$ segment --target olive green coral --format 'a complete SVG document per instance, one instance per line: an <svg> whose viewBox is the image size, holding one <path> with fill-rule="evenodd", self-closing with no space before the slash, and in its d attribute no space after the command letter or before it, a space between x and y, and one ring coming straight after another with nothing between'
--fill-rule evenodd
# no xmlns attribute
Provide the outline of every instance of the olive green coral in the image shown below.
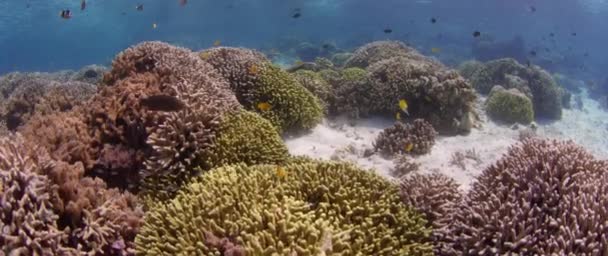
<svg viewBox="0 0 608 256"><path fill-rule="evenodd" d="M260 165L248 167L244 165L224 166L198 177L170 202L156 207L146 214L144 226L136 239L138 255L245 255L432 255L432 246L429 242L430 229L425 227L427 221L400 201L398 186L370 172L364 171L350 164L330 162L291 164L281 167L274 165ZM217 241L222 238L223 244Z"/></svg>
<svg viewBox="0 0 608 256"><path fill-rule="evenodd" d="M518 90L514 88L507 90L500 86L495 86L492 90L486 102L486 110L488 114L492 119L504 122L510 124L515 123L528 124L534 120L534 113L532 101L526 96Z"/></svg>
<svg viewBox="0 0 608 256"><path fill-rule="evenodd" d="M330 83L324 79L322 75L316 72L308 70L299 70L293 73L296 80L313 94L321 100L321 102L326 110L332 100L332 87Z"/></svg>
<svg viewBox="0 0 608 256"><path fill-rule="evenodd" d="M254 112L240 110L236 112L228 114L221 123L217 132L217 136L212 147L204 158L204 162L210 169L224 165L236 163L244 163L249 165L260 164L275 164L284 162L288 157L289 154L286 146L277 131L270 122Z"/></svg>

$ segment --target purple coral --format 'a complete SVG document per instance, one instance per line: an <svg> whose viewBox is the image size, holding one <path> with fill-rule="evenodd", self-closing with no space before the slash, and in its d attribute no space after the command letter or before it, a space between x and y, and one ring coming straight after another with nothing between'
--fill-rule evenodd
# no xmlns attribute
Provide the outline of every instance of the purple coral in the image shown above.
<svg viewBox="0 0 608 256"><path fill-rule="evenodd" d="M424 154L430 152L431 149L435 142L435 138L437 134L432 125L422 119L416 119L410 124L399 122L390 127L385 129L379 134L374 143L375 149L386 155L394 155L398 153L413 154Z"/></svg>
<svg viewBox="0 0 608 256"><path fill-rule="evenodd" d="M441 230L441 242L438 246L442 255L528 254L533 255L600 255L608 252L608 213L607 181L608 162L596 160L582 148L570 141L564 142L535 139L527 139L509 149L506 155L495 164L487 168L473 185L468 195L446 220L447 225Z"/></svg>

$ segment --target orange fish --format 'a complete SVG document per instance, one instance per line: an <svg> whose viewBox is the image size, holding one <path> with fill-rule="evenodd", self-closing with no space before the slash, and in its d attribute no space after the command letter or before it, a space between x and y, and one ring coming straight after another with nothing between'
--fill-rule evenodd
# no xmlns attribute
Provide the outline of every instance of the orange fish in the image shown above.
<svg viewBox="0 0 608 256"><path fill-rule="evenodd" d="M252 75L256 75L258 72L259 71L257 66L253 64L251 65L250 65L248 69L248 73Z"/></svg>
<svg viewBox="0 0 608 256"><path fill-rule="evenodd" d="M413 150L414 144L412 143L410 143L406 145L405 150L405 151L409 153L410 152Z"/></svg>
<svg viewBox="0 0 608 256"><path fill-rule="evenodd" d="M261 102L257 104L258 109L262 111L268 111L271 107L271 105L269 103L265 102Z"/></svg>
<svg viewBox="0 0 608 256"><path fill-rule="evenodd" d="M286 170L282 167L281 166L277 166L276 173L276 175L280 178L284 178L287 174Z"/></svg>

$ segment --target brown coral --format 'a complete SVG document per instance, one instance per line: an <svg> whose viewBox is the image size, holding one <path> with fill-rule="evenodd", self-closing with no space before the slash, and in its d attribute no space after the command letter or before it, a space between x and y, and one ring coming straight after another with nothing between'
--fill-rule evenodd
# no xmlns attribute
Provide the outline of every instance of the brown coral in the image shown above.
<svg viewBox="0 0 608 256"><path fill-rule="evenodd" d="M474 91L469 83L455 71L447 69L442 65L434 62L429 59L423 59L403 57L394 57L386 60L379 61L367 68L372 87L369 93L374 100L371 107L373 111L392 115L399 110L398 103L401 99L405 99L409 104L409 113L415 118L423 118L431 123L441 133L467 133L473 126L473 103L476 97Z"/></svg>
<svg viewBox="0 0 608 256"><path fill-rule="evenodd" d="M535 139L528 139L511 148L505 156L495 164L487 168L473 185L468 195L447 219L449 223L442 231L440 246L442 255L498 254L561 255L601 255L608 252L608 225L606 186L606 173L608 169L608 162L596 160L582 148L569 141L564 142Z"/></svg>
<svg viewBox="0 0 608 256"><path fill-rule="evenodd" d="M32 79L27 80L13 91L5 104L5 108L2 117L6 122L8 129L13 130L27 122L33 114L49 114L55 112L63 112L68 111L79 105L93 95L96 89L94 85L81 82L59 82L43 79Z"/></svg>
<svg viewBox="0 0 608 256"><path fill-rule="evenodd" d="M228 85L212 67L186 49L158 42L145 42L124 50L114 60L112 70L104 78L105 85L93 99L86 113L87 124L92 127L95 151L106 152L107 159L117 155L126 160L132 157L130 162L111 166L99 164L99 168L107 180L113 179L124 180L132 187L137 187L141 175L147 176L156 174L160 175L182 171L194 164L198 154L202 153L209 144L220 115L239 106L235 97ZM143 99L157 95L162 95L172 97L185 105L183 109L176 111L153 111L143 104Z"/></svg>
<svg viewBox="0 0 608 256"><path fill-rule="evenodd" d="M361 68L365 68L377 62L394 57L406 57L413 60L423 60L427 58L420 54L416 50L398 41L375 41L359 47L345 63L343 67L347 68L356 67ZM437 64L439 63L435 62L433 63Z"/></svg>
<svg viewBox="0 0 608 256"><path fill-rule="evenodd" d="M385 155L394 155L399 153L412 154L424 154L430 152L431 149L435 142L435 137L437 134L431 124L421 119L416 119L410 124L399 122L390 127L385 129L379 134L374 143L375 149Z"/></svg>

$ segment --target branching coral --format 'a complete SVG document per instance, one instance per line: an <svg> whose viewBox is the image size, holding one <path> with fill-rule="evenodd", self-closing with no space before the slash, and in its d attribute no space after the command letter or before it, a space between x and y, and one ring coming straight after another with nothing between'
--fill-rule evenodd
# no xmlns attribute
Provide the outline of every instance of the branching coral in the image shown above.
<svg viewBox="0 0 608 256"><path fill-rule="evenodd" d="M97 169L101 169L106 180L115 179L127 181L128 185L138 186L140 170L144 177L152 175L166 175L180 173L195 165L198 158L210 144L219 118L223 113L236 109L239 105L227 82L223 80L211 65L204 62L187 49L172 46L158 42L144 42L121 52L114 60L112 69L104 78L105 85L97 95L93 98L85 112L87 123L92 129L95 151L105 153L109 156L131 155L129 163L109 167L100 162ZM143 103L145 99L159 95L180 102L183 108L169 111L158 111ZM161 101L153 103L162 108L166 102Z"/></svg>
<svg viewBox="0 0 608 256"><path fill-rule="evenodd" d="M385 129L379 134L374 143L375 149L386 155L392 155L400 153L411 154L424 154L429 152L434 144L437 133L429 123L421 119L417 119L410 124L399 122L390 127Z"/></svg>
<svg viewBox="0 0 608 256"><path fill-rule="evenodd" d="M145 216L145 224L136 239L138 255L184 254L213 255L227 253L225 249L232 249L247 255L316 255L320 254L365 255L432 255L432 247L427 241L429 232L423 219L400 202L397 186L372 173L361 170L349 164L316 162L281 166L271 165L260 165L249 167L243 165L227 166L213 170L197 178L169 203L155 207ZM230 246L217 246L217 239L222 239Z"/></svg>
<svg viewBox="0 0 608 256"><path fill-rule="evenodd" d="M403 154L394 159L394 162L395 166L391 171L391 175L398 178L414 173L415 173L419 170L420 166L421 165L417 163L412 160L411 157L405 154Z"/></svg>
<svg viewBox="0 0 608 256"><path fill-rule="evenodd" d="M473 103L476 97L470 84L455 71L449 70L442 65L434 62L429 59L412 59L404 57L395 57L379 61L367 68L372 85L372 89L369 93L373 99L371 107L373 111L392 115L399 110L398 102L402 99L407 100L409 107L408 111L413 117L423 118L431 123L439 131L443 133L457 133L468 132L473 126Z"/></svg>
<svg viewBox="0 0 608 256"><path fill-rule="evenodd" d="M374 100L370 94L372 88L371 83L367 77L368 73L364 69L358 68L348 68L341 71L338 78L334 78L334 91L334 101L329 112L336 115L345 113L352 118L359 118L368 116L371 113Z"/></svg>
<svg viewBox="0 0 608 256"><path fill-rule="evenodd" d="M212 64L230 83L232 88L240 102L246 109L258 111L264 118L269 120L282 132L295 130L310 129L320 122L323 112L318 98L297 82L292 75L281 69L274 66L259 53L247 49L222 47L204 51L199 54L201 58ZM264 109L260 104L268 106Z"/></svg>
<svg viewBox="0 0 608 256"><path fill-rule="evenodd" d="M9 138L0 138L0 231L0 246L2 254L10 252L11 255L57 255L61 247L61 241L66 234L59 230L56 223L59 217L53 210L51 201L55 194L46 176L39 173L40 165L31 158L27 156L28 150L23 147L23 140L20 136L13 139Z"/></svg>
<svg viewBox="0 0 608 256"><path fill-rule="evenodd" d="M449 222L442 231L440 247L442 255L486 254L585 255L601 254L608 251L608 228L605 224L608 220L608 200L606 196L606 172L608 168L608 162L596 160L580 147L571 142L563 142L534 139L527 139L509 149L506 155L495 164L486 169L472 186L470 192L448 218Z"/></svg>
<svg viewBox="0 0 608 256"><path fill-rule="evenodd" d="M317 73L313 71L307 70L299 70L293 73L294 77L297 81L314 95L320 99L325 109L329 107L330 103L333 102L332 96L332 87L322 76Z"/></svg>
<svg viewBox="0 0 608 256"><path fill-rule="evenodd" d="M55 112L61 112L68 111L77 106L92 96L96 89L94 85L81 82L59 82L43 79L32 79L25 81L13 91L5 104L5 109L2 117L5 121L9 129L14 131L29 120L31 116L38 113L43 115Z"/></svg>

